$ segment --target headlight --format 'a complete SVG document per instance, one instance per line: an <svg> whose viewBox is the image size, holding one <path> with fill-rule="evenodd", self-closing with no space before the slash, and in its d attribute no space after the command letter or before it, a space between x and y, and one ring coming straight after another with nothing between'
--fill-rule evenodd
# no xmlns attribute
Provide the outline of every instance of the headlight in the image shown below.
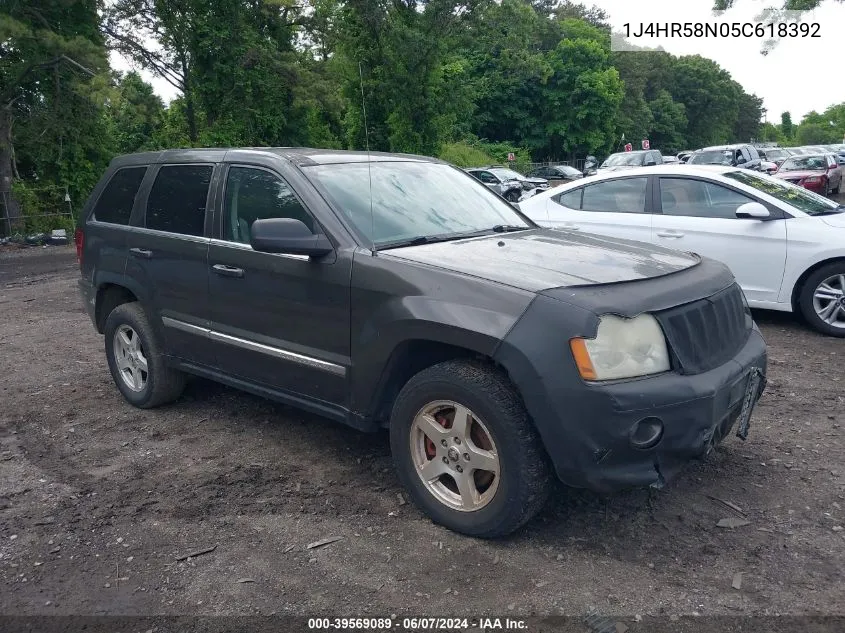
<svg viewBox="0 0 845 633"><path fill-rule="evenodd" d="M670 363L665 337L656 319L647 313L632 319L626 319L611 315L601 316L597 333L594 339L575 338L570 341L571 350L582 378L592 381L612 380L636 377L660 373L670 370Z"/></svg>

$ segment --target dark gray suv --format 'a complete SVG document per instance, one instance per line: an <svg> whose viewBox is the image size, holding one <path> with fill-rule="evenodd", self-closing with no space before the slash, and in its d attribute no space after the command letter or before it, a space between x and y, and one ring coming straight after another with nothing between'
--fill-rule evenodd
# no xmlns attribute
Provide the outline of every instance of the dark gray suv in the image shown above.
<svg viewBox="0 0 845 633"><path fill-rule="evenodd" d="M743 439L765 382L766 349L737 284L725 265L693 255L639 243L540 228L476 180L447 164L422 157L299 149L170 150L116 158L87 202L76 238L82 298L98 332L104 335L106 359L116 385L129 404L148 409L177 399L190 373L305 409L371 433L387 428L398 476L418 506L437 522L469 535L493 537L514 531L539 510L548 496L553 472L567 484L603 491L633 486L660 486L688 460L705 455L734 428Z"/></svg>

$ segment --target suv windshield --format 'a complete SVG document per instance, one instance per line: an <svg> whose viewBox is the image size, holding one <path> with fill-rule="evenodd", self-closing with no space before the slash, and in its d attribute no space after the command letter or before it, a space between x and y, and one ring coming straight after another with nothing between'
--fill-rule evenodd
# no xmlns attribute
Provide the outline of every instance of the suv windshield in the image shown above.
<svg viewBox="0 0 845 633"><path fill-rule="evenodd" d="M710 150L708 151L696 152L688 159L688 164L702 164L725 165L731 165L732 159L735 153L731 150Z"/></svg>
<svg viewBox="0 0 845 633"><path fill-rule="evenodd" d="M602 167L631 166L640 166L643 161L643 153L624 152L611 155L602 165Z"/></svg>
<svg viewBox="0 0 845 633"><path fill-rule="evenodd" d="M766 160L773 161L788 157L791 154L785 150L781 149L765 149L764 152L764 156Z"/></svg>
<svg viewBox="0 0 845 633"><path fill-rule="evenodd" d="M800 157L793 157L784 161L779 171L823 170L827 170L827 159L823 156L802 156Z"/></svg>
<svg viewBox="0 0 845 633"><path fill-rule="evenodd" d="M810 215L819 215L839 212L843 210L839 204L813 192L780 179L756 173L746 170L740 170L722 174L726 177L755 188Z"/></svg>
<svg viewBox="0 0 845 633"><path fill-rule="evenodd" d="M446 164L404 161L386 162L332 164L304 167L303 171L329 199L337 210L375 247L388 247L412 240L456 239L469 234L489 231L534 228L533 224L502 199L476 180Z"/></svg>
<svg viewBox="0 0 845 633"><path fill-rule="evenodd" d="M504 181L515 180L520 180L524 177L513 170L501 168L493 168L488 170L498 177L499 179Z"/></svg>

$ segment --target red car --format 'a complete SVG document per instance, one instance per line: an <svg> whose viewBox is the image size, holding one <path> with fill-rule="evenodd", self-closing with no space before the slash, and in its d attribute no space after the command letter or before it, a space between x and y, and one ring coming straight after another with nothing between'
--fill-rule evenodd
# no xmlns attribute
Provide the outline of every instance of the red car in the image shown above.
<svg viewBox="0 0 845 633"><path fill-rule="evenodd" d="M802 187L827 196L833 193L839 193L842 181L842 171L834 154L815 154L811 155L792 156L783 162L775 175L780 178Z"/></svg>

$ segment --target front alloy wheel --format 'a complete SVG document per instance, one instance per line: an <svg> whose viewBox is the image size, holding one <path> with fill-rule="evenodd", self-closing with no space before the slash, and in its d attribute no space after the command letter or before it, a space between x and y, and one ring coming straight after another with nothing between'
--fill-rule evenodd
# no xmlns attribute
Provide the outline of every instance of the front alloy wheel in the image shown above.
<svg viewBox="0 0 845 633"><path fill-rule="evenodd" d="M831 336L845 338L845 262L833 262L821 267L808 276L802 287L798 300L798 307L804 317L811 326L818 331Z"/></svg>
<svg viewBox="0 0 845 633"><path fill-rule="evenodd" d="M451 401L435 401L424 406L414 418L410 436L411 450L416 471L428 491L445 505L459 511L474 511L485 507L495 496L499 481L500 464L496 448L489 431L482 421L464 405Z"/></svg>
<svg viewBox="0 0 845 633"><path fill-rule="evenodd" d="M519 394L505 373L491 364L456 358L422 370L405 384L396 398L390 417L390 445L398 476L416 505L436 522L458 532L472 536L490 538L509 534L524 524L541 509L550 491L552 473L547 455Z"/></svg>
<svg viewBox="0 0 845 633"><path fill-rule="evenodd" d="M845 274L838 274L827 278L818 285L813 296L813 308L820 319L831 326L845 329Z"/></svg>

